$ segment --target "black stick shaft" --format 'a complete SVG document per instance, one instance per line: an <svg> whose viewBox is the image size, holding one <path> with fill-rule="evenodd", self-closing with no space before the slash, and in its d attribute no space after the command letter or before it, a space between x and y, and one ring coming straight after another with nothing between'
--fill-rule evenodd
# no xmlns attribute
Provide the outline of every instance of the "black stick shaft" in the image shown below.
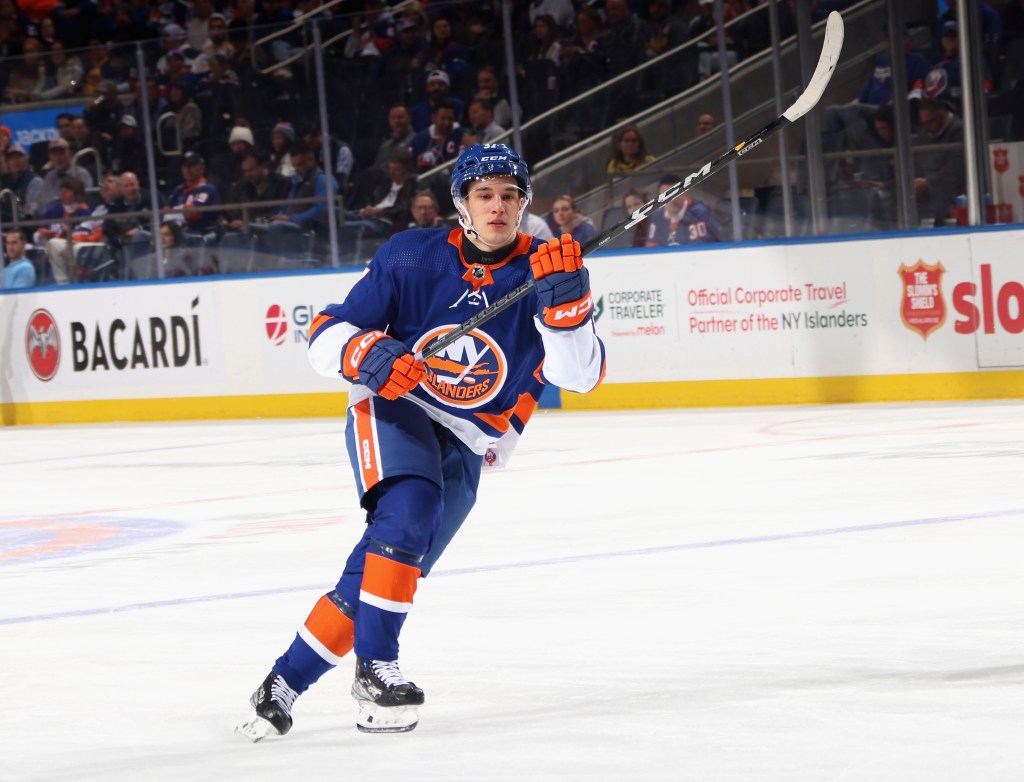
<svg viewBox="0 0 1024 782"><path fill-rule="evenodd" d="M786 117L780 116L715 160L708 163L636 210L630 215L581 247L583 257L597 250L643 220L679 195L707 179L734 159L745 154L791 122ZM421 352L422 361L430 358L480 325L496 316L528 294L535 286L532 278L503 296L447 334L436 338L426 345Z"/></svg>

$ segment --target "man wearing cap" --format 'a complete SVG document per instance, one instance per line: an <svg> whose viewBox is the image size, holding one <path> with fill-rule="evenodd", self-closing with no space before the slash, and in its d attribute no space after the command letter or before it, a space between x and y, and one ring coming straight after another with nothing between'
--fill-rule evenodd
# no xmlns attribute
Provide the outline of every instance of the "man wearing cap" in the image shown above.
<svg viewBox="0 0 1024 782"><path fill-rule="evenodd" d="M20 219L30 219L39 212L43 180L31 168L25 151L20 145L12 144L5 150L5 157L7 170L0 180L3 189L9 189L15 193ZM9 207L9 200L5 199L0 204L4 206L3 219L8 222L14 217L6 211Z"/></svg>
<svg viewBox="0 0 1024 782"><path fill-rule="evenodd" d="M454 110L456 123L460 122L464 114L465 103L458 98L452 96L450 78L447 73L441 70L435 70L428 75L426 85L427 99L411 106L412 125L415 131L419 132L428 128L433 120L433 114L436 107L441 101L448 101Z"/></svg>
<svg viewBox="0 0 1024 782"><path fill-rule="evenodd" d="M78 178L88 190L93 184L92 177L86 169L77 165L72 165L72 154L69 142L62 137L49 141L47 171L43 179L39 194L39 207L44 209L54 202L58 200L59 186L62 181L70 177Z"/></svg>
<svg viewBox="0 0 1024 782"><path fill-rule="evenodd" d="M191 151L184 154L181 161L181 168L183 183L175 188L168 199L168 204L165 210L171 212L170 218L182 222L187 232L204 235L215 230L218 223L219 214L216 210L204 211L197 211L196 207L219 206L222 202L217 188L208 182L205 177L205 161L197 152Z"/></svg>

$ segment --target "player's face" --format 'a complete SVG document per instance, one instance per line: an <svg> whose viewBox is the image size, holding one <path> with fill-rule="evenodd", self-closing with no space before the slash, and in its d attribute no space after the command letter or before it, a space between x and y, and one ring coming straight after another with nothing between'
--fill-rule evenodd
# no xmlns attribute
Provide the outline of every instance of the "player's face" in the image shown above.
<svg viewBox="0 0 1024 782"><path fill-rule="evenodd" d="M510 176L499 176L492 178L473 181L469 186L467 194L463 200L473 228L479 235L484 244L480 249L485 249L502 246L512 241L518 229L518 223L525 200L516 180Z"/></svg>

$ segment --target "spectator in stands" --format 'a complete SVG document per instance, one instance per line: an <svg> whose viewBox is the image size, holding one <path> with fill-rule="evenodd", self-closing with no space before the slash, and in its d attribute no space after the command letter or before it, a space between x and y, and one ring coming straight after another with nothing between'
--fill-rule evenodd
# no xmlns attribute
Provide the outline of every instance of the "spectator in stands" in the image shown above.
<svg viewBox="0 0 1024 782"><path fill-rule="evenodd" d="M176 115L177 132L185 149L192 148L202 137L202 116L201 111L191 97L191 88L189 82L182 80L171 82L168 88L168 109Z"/></svg>
<svg viewBox="0 0 1024 782"><path fill-rule="evenodd" d="M89 139L89 145L99 148L103 153L109 153L109 149L117 133L122 118L125 114L124 106L120 99L117 86L113 81L105 80L100 85L98 98L82 113L95 138ZM73 130L77 138L78 132L73 123Z"/></svg>
<svg viewBox="0 0 1024 782"><path fill-rule="evenodd" d="M47 76L46 63L42 55L44 45L36 38L27 38L23 44L22 57L16 61L10 73L3 95L5 100L12 103L25 102L31 100L33 95L40 93L46 85Z"/></svg>
<svg viewBox="0 0 1024 782"><path fill-rule="evenodd" d="M614 175L628 174L654 161L656 157L647 151L645 140L638 126L634 124L628 124L613 134L611 138L611 147L609 161L607 165L607 173Z"/></svg>
<svg viewBox="0 0 1024 782"><path fill-rule="evenodd" d="M20 231L10 230L4 235L7 264L0 274L0 288L7 289L20 289L33 287L36 283L36 273L34 263L27 258L25 253L27 245L24 235Z"/></svg>
<svg viewBox="0 0 1024 782"><path fill-rule="evenodd" d="M554 20L550 15L544 14L536 17L530 36L524 43L522 53L518 59L517 73L523 85L521 92L525 113L532 118L554 107L558 99L558 71L561 45Z"/></svg>
<svg viewBox="0 0 1024 782"><path fill-rule="evenodd" d="M822 136L822 148L824 152L832 152L877 148L877 138L873 134L872 118L878 107L893 101L892 68L887 44L885 50L876 57L871 75L854 101L846 104L836 104L825 107ZM908 90L922 83L928 70L927 60L921 53L913 51L913 42L908 30L904 28L903 37ZM832 183L844 178L836 165L831 164L828 178Z"/></svg>
<svg viewBox="0 0 1024 782"><path fill-rule="evenodd" d="M179 85L190 91L195 85L198 79L195 73L193 73L182 49L175 49L168 52L165 57L166 67L159 79L160 84L169 92L172 85ZM168 93L168 100L170 103L170 97Z"/></svg>
<svg viewBox="0 0 1024 782"><path fill-rule="evenodd" d="M649 59L660 55L681 45L686 42L689 36L688 28L679 17L672 14L672 0L648 0L647 8L648 12L647 35L645 47L646 54Z"/></svg>
<svg viewBox="0 0 1024 782"><path fill-rule="evenodd" d="M159 232L160 237L161 247L165 253L170 250L184 246L186 242L185 235L180 223L172 220L165 220L161 224Z"/></svg>
<svg viewBox="0 0 1024 782"><path fill-rule="evenodd" d="M677 196L647 218L648 224L648 233L646 243L648 247L710 243L721 242L720 230L709 208L701 202L683 194ZM681 181L679 177L669 175L659 180L659 196Z"/></svg>
<svg viewBox="0 0 1024 782"><path fill-rule="evenodd" d="M389 134L378 148L372 167L386 171L391 154L395 149L402 148L408 149L415 134L411 122L411 116L407 107L401 103L397 103L390 106L388 116Z"/></svg>
<svg viewBox="0 0 1024 782"><path fill-rule="evenodd" d="M985 60L990 67L994 65L994 55L997 49L999 39L1004 29L1004 19L993 7L990 3L976 0L968 0L975 3L978 7L982 26L981 39L984 48ZM934 47L938 50L942 50L944 46L941 41L942 36L946 34L946 22L957 22L958 11L956 2L948 2L944 11L937 16L934 29Z"/></svg>
<svg viewBox="0 0 1024 782"><path fill-rule="evenodd" d="M914 152L915 176L913 184L919 207L919 216L923 219L934 219L936 225L942 226L957 196L965 191L966 185L963 123L944 102L931 98L924 98L919 109L921 140L926 144ZM928 151L927 145L956 144L956 148L949 151Z"/></svg>
<svg viewBox="0 0 1024 782"><path fill-rule="evenodd" d="M407 228L455 228L456 222L442 218L439 205L437 199L431 191L420 191L413 198L411 207L412 221L408 224Z"/></svg>
<svg viewBox="0 0 1024 782"><path fill-rule="evenodd" d="M512 126L512 110L508 101L502 94L497 72L492 65L484 65L477 70L477 89L474 95L476 99L491 101L494 120L498 125L506 129Z"/></svg>
<svg viewBox="0 0 1024 782"><path fill-rule="evenodd" d="M43 181L29 165L28 157L21 146L12 143L5 151L6 171L2 177L2 188L12 190L15 194L19 213L18 218L25 220L32 219L42 208ZM14 217L4 212L4 219L9 222Z"/></svg>
<svg viewBox="0 0 1024 782"><path fill-rule="evenodd" d="M549 16L559 32L571 30L574 20L575 12L571 0L530 0L528 11L528 18L531 25L535 24L536 20L542 16Z"/></svg>
<svg viewBox="0 0 1024 782"><path fill-rule="evenodd" d="M86 51L85 70L83 81L82 93L85 97L92 98L98 97L100 93L100 85L105 79L103 69L107 64L110 58L109 52L106 43L102 40L94 37L89 40L88 47Z"/></svg>
<svg viewBox="0 0 1024 782"><path fill-rule="evenodd" d="M960 114L962 95L961 66L958 43L958 24L954 21L946 21L941 36L941 56L931 67L925 76L915 84L914 96L940 100L949 104L956 113ZM990 72L986 64L984 68L983 88L987 94L992 88Z"/></svg>
<svg viewBox="0 0 1024 782"><path fill-rule="evenodd" d="M159 83L156 76L151 74L145 80L148 111L149 111L151 129L155 129L160 116L167 112L169 107L167 102L160 92ZM138 129L141 131L144 126L144 118L141 89L142 81L138 80L135 84L133 92L133 100L126 108L126 112L136 119Z"/></svg>
<svg viewBox="0 0 1024 782"><path fill-rule="evenodd" d="M440 71L446 73L449 77L457 79L469 66L469 53L465 46L454 39L451 22L446 15L440 15L433 19L431 27L431 41L427 59L424 65L424 71Z"/></svg>
<svg viewBox="0 0 1024 782"><path fill-rule="evenodd" d="M689 35L691 39L696 38L710 32L708 36L697 43L698 59L698 80L704 81L719 70L718 36L714 10L714 0L699 0L699 14L691 19L689 26ZM735 64L738 59L735 42L726 30L726 52L727 68ZM732 5L723 4L723 26L729 23L733 17Z"/></svg>
<svg viewBox="0 0 1024 782"><path fill-rule="evenodd" d="M68 55L65 50L64 44L59 41L54 41L50 48L49 70L45 86L33 99L42 101L73 97L79 93L84 73L84 68L79 57L74 54Z"/></svg>
<svg viewBox="0 0 1024 782"><path fill-rule="evenodd" d="M206 181L205 174L206 168L204 158L193 150L183 155L180 165L183 183L175 188L169 197L165 211L169 213L168 218L180 221L188 232L200 235L206 235L216 231L220 215L217 210L200 211L196 208L219 206L222 202L218 189Z"/></svg>
<svg viewBox="0 0 1024 782"><path fill-rule="evenodd" d="M330 138L330 158L333 165L336 180L339 188L344 191L354 168L355 162L354 155L349 145L340 139ZM326 170L325 165L324 142L321 126L317 123L309 123L302 132L302 137L307 147L312 150L317 164L322 170Z"/></svg>
<svg viewBox="0 0 1024 782"><path fill-rule="evenodd" d="M85 201L85 187L81 179L72 176L61 180L58 189L59 198L42 212L39 218L50 221L48 225L38 228L33 237L34 245L43 246L57 284L67 284L71 282L71 273L73 265L73 235L79 223L72 223L71 219L90 215L90 210Z"/></svg>
<svg viewBox="0 0 1024 782"><path fill-rule="evenodd" d="M590 218L580 212L573 197L565 194L555 197L552 206L552 218L555 224L554 234L570 233L575 241L585 244L592 239L597 237L598 233Z"/></svg>
<svg viewBox="0 0 1024 782"><path fill-rule="evenodd" d="M297 204L280 208L278 213L270 218L270 229L278 231L313 231L321 235L326 229L326 208L325 199L333 196L338 192L332 176L330 180L318 166L314 151L303 142L296 142L291 151L292 164L295 170L287 198L290 200L311 198L322 199L318 202Z"/></svg>
<svg viewBox="0 0 1024 782"><path fill-rule="evenodd" d="M197 50L187 49L187 38L183 27L175 23L169 23L162 28L161 35L161 46L164 51L163 55L157 60L155 67L162 83L166 82L169 69L177 66L169 65L168 58L173 51L180 54L181 67L188 69L191 64L191 58L198 55ZM179 74L173 74L172 79Z"/></svg>
<svg viewBox="0 0 1024 782"><path fill-rule="evenodd" d="M602 54L599 50L599 43L604 33L604 23L600 14L592 7L583 7L576 13L575 34L569 39L563 40L560 53L562 64L559 80L560 94L563 100L577 95L601 83L605 78L606 65Z"/></svg>
<svg viewBox="0 0 1024 782"><path fill-rule="evenodd" d="M443 101L435 106L432 124L415 135L410 147L418 169L425 171L451 160L455 160L466 146L474 142L469 134L465 133L464 129L456 123L456 110L450 102Z"/></svg>
<svg viewBox="0 0 1024 782"><path fill-rule="evenodd" d="M227 22L222 13L211 13L207 23L207 37L200 49L200 54L193 63L193 70L197 73L202 74L210 69L212 60L215 55L221 54L229 61L234 54L235 48L229 40Z"/></svg>
<svg viewBox="0 0 1024 782"><path fill-rule="evenodd" d="M388 179L382 182L370 196L368 204L354 211L347 211L345 215L347 224L357 223L362 226L366 235L374 237L387 237L396 231L406 228L411 218L410 208L415 187L415 166L412 153L405 149L395 149L388 163Z"/></svg>
<svg viewBox="0 0 1024 782"><path fill-rule="evenodd" d="M695 135L699 137L709 132L714 129L717 123L715 117L709 113L703 113L698 116L695 127Z"/></svg>
<svg viewBox="0 0 1024 782"><path fill-rule="evenodd" d="M631 188L623 197L623 202L624 217L629 217L639 208L651 200L648 194L636 188ZM645 247L649 229L648 218L645 219L626 232L626 246L637 247Z"/></svg>
<svg viewBox="0 0 1024 782"><path fill-rule="evenodd" d="M272 128L271 139L270 164L272 169L278 173L289 178L294 175L295 171L291 161L291 150L296 141L294 128L290 122L279 122Z"/></svg>
<svg viewBox="0 0 1024 782"><path fill-rule="evenodd" d="M131 171L146 172L148 165L144 141L139 131L137 119L130 114L125 114L121 119L111 150L110 159L110 165L114 171Z"/></svg>
<svg viewBox="0 0 1024 782"><path fill-rule="evenodd" d="M148 211L151 205L144 200L139 180L133 171L125 171L118 176L120 194L108 205L106 218L103 224L103 233L116 255L120 256L120 250L130 245L147 246L152 242L151 221ZM139 212L147 212L129 217L121 217L120 215Z"/></svg>
<svg viewBox="0 0 1024 782"><path fill-rule="evenodd" d="M540 239L546 241L554 237L550 226L543 218L529 211L525 211L521 223L521 230L522 232Z"/></svg>
<svg viewBox="0 0 1024 782"><path fill-rule="evenodd" d="M73 154L90 147L96 147L97 145L93 138L93 133L90 127L87 115L84 113L77 116L72 120L70 133L71 137L70 141L71 149Z"/></svg>
<svg viewBox="0 0 1024 782"><path fill-rule="evenodd" d="M474 99L468 105L467 110L475 143L484 144L494 143L506 130L494 121L493 111L489 100L483 99Z"/></svg>
<svg viewBox="0 0 1024 782"><path fill-rule="evenodd" d="M426 130L433 120L434 113L439 104L444 103L453 109L455 122L460 122L464 111L464 101L451 96L451 83L448 74L440 70L434 70L428 75L426 84L427 94L427 99L415 104L410 109L413 127L418 132Z"/></svg>
<svg viewBox="0 0 1024 782"><path fill-rule="evenodd" d="M231 204L248 204L242 208L229 211L227 217L227 227L232 231L238 232L247 231L250 223L265 222L282 210L280 204L262 207L251 205L263 202L283 201L288 197L292 184L290 179L271 169L269 157L265 153L250 151L244 155L242 162L243 177L233 185L227 202Z"/></svg>
<svg viewBox="0 0 1024 782"><path fill-rule="evenodd" d="M44 176L38 197L40 207L45 209L59 198L59 188L64 179L74 178L81 182L85 188L91 187L93 182L91 175L82 166L72 165L72 155L69 142L61 137L49 142L48 153L48 173Z"/></svg>
<svg viewBox="0 0 1024 782"><path fill-rule="evenodd" d="M191 7L191 15L186 25L186 39L189 46L194 49L200 50L209 38L209 24L214 12L212 0L193 0Z"/></svg>
<svg viewBox="0 0 1024 782"><path fill-rule="evenodd" d="M381 62L380 81L385 101L408 103L411 90L409 84L414 75L421 73L423 64L429 55L428 43L422 37L422 28L418 21L403 17L396 24L397 42L385 52Z"/></svg>

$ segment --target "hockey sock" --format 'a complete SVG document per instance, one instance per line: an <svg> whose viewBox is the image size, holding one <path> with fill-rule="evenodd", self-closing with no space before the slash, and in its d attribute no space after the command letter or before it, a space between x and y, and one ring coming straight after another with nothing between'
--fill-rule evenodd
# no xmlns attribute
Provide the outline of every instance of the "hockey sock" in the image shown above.
<svg viewBox="0 0 1024 782"><path fill-rule="evenodd" d="M299 693L303 692L329 670L338 664L353 649L354 625L351 615L355 612L335 591L320 598L299 630L289 649L275 662L273 669L287 680L289 685Z"/></svg>

